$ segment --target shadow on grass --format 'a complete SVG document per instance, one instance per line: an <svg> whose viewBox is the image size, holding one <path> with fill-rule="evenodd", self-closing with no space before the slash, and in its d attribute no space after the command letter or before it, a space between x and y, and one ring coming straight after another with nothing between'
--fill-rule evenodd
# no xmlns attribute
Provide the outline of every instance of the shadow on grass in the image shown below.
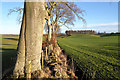
<svg viewBox="0 0 120 80"><path fill-rule="evenodd" d="M13 45L11 44L1 44L4 45Z"/></svg>
<svg viewBox="0 0 120 80"><path fill-rule="evenodd" d="M6 52L7 50L7 53L9 49L9 51L13 51L17 49L11 49L5 48L0 48L0 51L2 49L4 54L4 50Z"/></svg>
<svg viewBox="0 0 120 80"><path fill-rule="evenodd" d="M0 51L2 49L2 72L6 71L5 70L10 68L14 66L16 61L16 56L17 50L15 49L2 48L0 48Z"/></svg>
<svg viewBox="0 0 120 80"><path fill-rule="evenodd" d="M6 39L18 41L18 39L14 38L3 38Z"/></svg>

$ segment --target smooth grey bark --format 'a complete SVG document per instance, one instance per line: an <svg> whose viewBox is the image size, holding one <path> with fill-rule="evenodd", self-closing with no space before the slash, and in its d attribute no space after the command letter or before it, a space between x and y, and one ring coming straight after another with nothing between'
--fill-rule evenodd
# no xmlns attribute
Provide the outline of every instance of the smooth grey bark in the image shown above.
<svg viewBox="0 0 120 80"><path fill-rule="evenodd" d="M26 18L26 22L25 35L25 46L26 60L25 65L26 63L26 67L25 70L27 74L30 71L28 70L29 68L31 73L37 70L41 70L41 60L40 62L41 58L42 44L43 31L45 24L46 11L45 9L44 2L26 2L25 6L26 8L25 7L26 11L25 9L26 13L25 11Z"/></svg>
<svg viewBox="0 0 120 80"><path fill-rule="evenodd" d="M20 32L18 45L17 52L17 59L15 67L13 73L14 76L18 77L19 75L23 75L24 77L24 73L25 59L25 41L24 37L25 27L25 16L23 13L23 16L21 28Z"/></svg>

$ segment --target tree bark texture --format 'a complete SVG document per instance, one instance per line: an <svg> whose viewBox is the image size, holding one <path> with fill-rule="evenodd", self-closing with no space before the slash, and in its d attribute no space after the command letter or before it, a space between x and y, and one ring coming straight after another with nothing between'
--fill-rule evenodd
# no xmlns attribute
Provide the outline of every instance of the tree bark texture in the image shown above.
<svg viewBox="0 0 120 80"><path fill-rule="evenodd" d="M19 77L20 75L24 75L24 73L28 74L38 70L41 70L41 59L42 43L43 31L45 24L46 10L45 12L44 2L25 2L24 5L24 12L21 28L20 34L19 38L17 59L15 67L13 73L13 75Z"/></svg>
<svg viewBox="0 0 120 80"><path fill-rule="evenodd" d="M26 2L26 6L25 4L26 10L26 24L25 35L26 33L25 40L25 44L26 48L25 46L26 53L26 72L27 70L28 69L30 68L27 68L28 67L31 65L31 73L37 70L41 70L41 59L42 43L43 31L45 24L45 16L46 12L45 11L44 2Z"/></svg>
<svg viewBox="0 0 120 80"><path fill-rule="evenodd" d="M20 32L18 45L17 52L17 59L16 63L13 73L17 78L19 75L24 75L24 71L25 61L25 41L24 37L25 27L25 14L23 14L23 16L21 28Z"/></svg>

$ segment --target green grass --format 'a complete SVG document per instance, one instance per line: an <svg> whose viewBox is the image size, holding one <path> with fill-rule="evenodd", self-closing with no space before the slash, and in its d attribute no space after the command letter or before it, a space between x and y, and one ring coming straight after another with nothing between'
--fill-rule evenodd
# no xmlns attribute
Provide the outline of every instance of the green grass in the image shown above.
<svg viewBox="0 0 120 80"><path fill-rule="evenodd" d="M110 78L115 79L120 79L120 53L118 53L119 49L118 44L118 36L109 36L111 35L107 36L108 35L104 36L98 35L76 34L77 35L73 35L69 37L63 38L58 38L58 43L64 50L68 56L73 57L73 58L76 62L78 66L83 72L88 73L86 74L88 77L92 77L94 72L96 72L95 76L97 80L99 77L99 79L102 78L106 79Z"/></svg>
<svg viewBox="0 0 120 80"><path fill-rule="evenodd" d="M16 52L18 41L18 36L2 36L2 38L0 40L2 40L2 47L0 47L0 52L3 52L1 53L2 55L2 68L3 72L7 69L13 67L15 63L15 61L17 50Z"/></svg>

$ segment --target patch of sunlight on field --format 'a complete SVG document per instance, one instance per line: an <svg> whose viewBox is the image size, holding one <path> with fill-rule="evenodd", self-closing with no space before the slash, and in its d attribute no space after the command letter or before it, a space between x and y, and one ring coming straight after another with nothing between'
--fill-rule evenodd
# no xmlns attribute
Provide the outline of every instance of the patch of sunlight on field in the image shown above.
<svg viewBox="0 0 120 80"><path fill-rule="evenodd" d="M1 46L0 50L2 53L2 68L3 72L7 69L14 66L15 62L16 54L18 52L16 52L18 41L18 36L2 36L2 48Z"/></svg>
<svg viewBox="0 0 120 80"><path fill-rule="evenodd" d="M92 35L90 36L96 37L100 37L100 35Z"/></svg>

